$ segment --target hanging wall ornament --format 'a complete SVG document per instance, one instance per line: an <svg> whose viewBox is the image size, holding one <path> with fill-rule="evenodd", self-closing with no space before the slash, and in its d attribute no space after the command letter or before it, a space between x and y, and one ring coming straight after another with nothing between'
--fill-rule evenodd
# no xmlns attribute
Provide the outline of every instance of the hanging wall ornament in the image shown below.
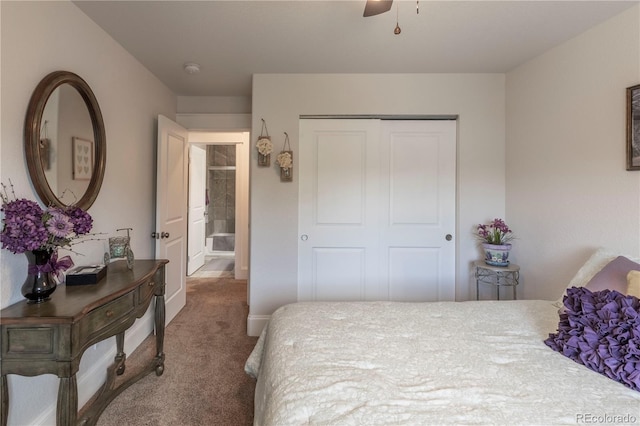
<svg viewBox="0 0 640 426"><path fill-rule="evenodd" d="M47 125L49 121L45 120L43 125L43 129L42 134L43 132L44 137L40 139L39 144L40 155L42 166L44 170L49 170L51 166L50 162L51 148L51 141L48 137L48 132Z"/></svg>
<svg viewBox="0 0 640 426"><path fill-rule="evenodd" d="M268 167L270 164L270 155L273 149L273 145L267 129L265 120L261 118L262 122L262 126L261 133L257 140L256 147L258 151L258 166L264 167Z"/></svg>
<svg viewBox="0 0 640 426"><path fill-rule="evenodd" d="M289 138L288 134L284 132L285 136L285 140L284 144L283 149L278 155L276 160L280 168L280 175L281 181L286 182L292 181L293 175L293 152L290 147Z"/></svg>

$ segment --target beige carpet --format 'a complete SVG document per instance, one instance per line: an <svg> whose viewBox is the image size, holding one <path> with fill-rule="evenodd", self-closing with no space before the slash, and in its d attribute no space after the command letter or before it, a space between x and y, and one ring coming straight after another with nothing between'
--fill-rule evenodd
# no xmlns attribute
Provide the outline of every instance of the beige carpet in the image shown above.
<svg viewBox="0 0 640 426"><path fill-rule="evenodd" d="M244 363L258 338L246 336L246 320L248 312L246 301L246 281L227 278L188 278L187 283L187 302L185 307L166 328L164 345L166 357L164 374L159 377L152 373L127 389L110 404L99 419L97 426L178 425L251 425L253 421L253 396L256 382L244 373ZM155 341L152 335L127 359L127 372L134 371L140 361L149 359L155 352Z"/></svg>

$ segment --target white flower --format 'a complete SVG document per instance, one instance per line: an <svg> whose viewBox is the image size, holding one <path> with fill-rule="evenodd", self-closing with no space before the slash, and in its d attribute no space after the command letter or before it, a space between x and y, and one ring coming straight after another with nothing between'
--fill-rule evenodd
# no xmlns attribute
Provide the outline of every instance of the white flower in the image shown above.
<svg viewBox="0 0 640 426"><path fill-rule="evenodd" d="M292 157L290 152L284 151L277 155L277 162L281 168L286 169L288 169L292 167Z"/></svg>
<svg viewBox="0 0 640 426"><path fill-rule="evenodd" d="M258 139L256 146L260 154L264 155L264 156L268 155L272 152L273 146L272 142L267 138L262 137Z"/></svg>

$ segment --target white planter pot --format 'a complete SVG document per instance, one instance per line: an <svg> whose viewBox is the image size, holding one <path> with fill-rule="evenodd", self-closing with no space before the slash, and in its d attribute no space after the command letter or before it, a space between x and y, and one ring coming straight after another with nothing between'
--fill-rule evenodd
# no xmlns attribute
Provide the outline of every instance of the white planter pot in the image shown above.
<svg viewBox="0 0 640 426"><path fill-rule="evenodd" d="M497 245L494 244L482 243L485 253L485 261L488 265L497 266L509 266L509 261L508 259L511 248L511 244Z"/></svg>

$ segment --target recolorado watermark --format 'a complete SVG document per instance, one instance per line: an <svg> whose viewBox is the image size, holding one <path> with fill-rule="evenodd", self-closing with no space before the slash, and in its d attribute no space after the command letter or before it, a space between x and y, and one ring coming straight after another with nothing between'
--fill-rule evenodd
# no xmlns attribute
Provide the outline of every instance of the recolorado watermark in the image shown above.
<svg viewBox="0 0 640 426"><path fill-rule="evenodd" d="M638 417L631 414L612 414L606 413L602 414L584 413L576 414L576 423L579 424L634 424L638 423Z"/></svg>

